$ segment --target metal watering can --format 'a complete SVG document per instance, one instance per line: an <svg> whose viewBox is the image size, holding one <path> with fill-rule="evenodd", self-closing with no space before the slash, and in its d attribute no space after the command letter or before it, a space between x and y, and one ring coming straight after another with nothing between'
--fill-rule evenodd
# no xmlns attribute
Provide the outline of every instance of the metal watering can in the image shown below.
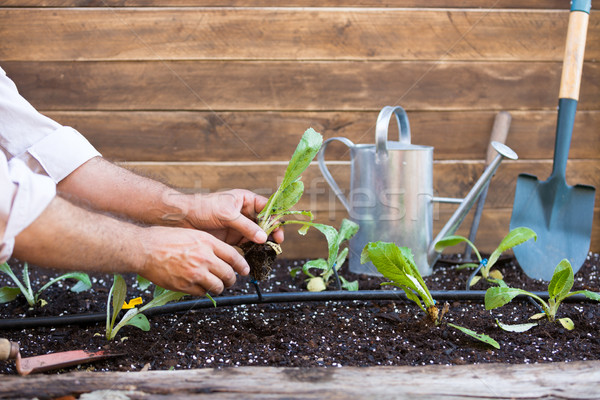
<svg viewBox="0 0 600 400"><path fill-rule="evenodd" d="M380 275L372 263L360 264L360 255L366 243L377 241L393 242L411 249L418 269L423 276L429 275L439 255L434 249L435 242L455 232L495 172L503 158L518 159L517 154L507 146L497 142L491 143L499 154L487 168L464 199L442 198L433 196L433 147L411 144L410 126L405 110L401 107L386 106L380 112L376 123L375 144L355 144L347 138L335 137L325 140L318 155L318 165L324 177L349 214L350 219L359 224L360 230L349 242L349 263L351 272L372 275ZM349 197L346 197L330 173L325 163L325 152L331 141L338 141L349 147L351 172ZM460 205L433 241L433 202L458 203ZM399 141L388 141L388 125L393 114L396 118L399 134Z"/></svg>

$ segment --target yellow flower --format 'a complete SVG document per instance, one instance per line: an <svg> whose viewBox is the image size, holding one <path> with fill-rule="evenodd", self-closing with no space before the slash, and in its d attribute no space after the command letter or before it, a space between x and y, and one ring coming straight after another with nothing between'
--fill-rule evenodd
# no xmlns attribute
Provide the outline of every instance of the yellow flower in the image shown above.
<svg viewBox="0 0 600 400"><path fill-rule="evenodd" d="M143 303L141 296L130 300L129 303L125 302L124 303L122 308L125 309L129 309L133 308L137 305L139 305Z"/></svg>

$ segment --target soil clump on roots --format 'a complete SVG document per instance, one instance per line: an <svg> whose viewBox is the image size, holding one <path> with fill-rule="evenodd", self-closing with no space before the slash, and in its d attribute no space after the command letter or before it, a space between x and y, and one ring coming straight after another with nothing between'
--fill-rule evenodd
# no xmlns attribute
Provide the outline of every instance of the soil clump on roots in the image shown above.
<svg viewBox="0 0 600 400"><path fill-rule="evenodd" d="M281 252L281 248L278 244L268 241L262 244L258 244L253 242L246 242L239 246L244 254L244 256L250 267L250 276L257 281L263 281L267 279L272 270L272 267L277 257Z"/></svg>

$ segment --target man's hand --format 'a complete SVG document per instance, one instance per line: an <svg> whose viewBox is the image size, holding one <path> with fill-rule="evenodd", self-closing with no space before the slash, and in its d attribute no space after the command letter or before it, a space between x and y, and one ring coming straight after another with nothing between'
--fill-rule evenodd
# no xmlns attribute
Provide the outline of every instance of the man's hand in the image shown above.
<svg viewBox="0 0 600 400"><path fill-rule="evenodd" d="M247 240L263 244L267 239L267 235L255 222L255 217L266 205L268 199L246 190L237 189L205 195L198 194L190 195L173 194L171 198L164 200L169 204L179 203L182 210L181 218L183 218L182 226L194 228L207 232L231 245L237 245ZM273 239L280 244L284 240L283 230L278 229L273 232ZM184 201L181 196L186 196Z"/></svg>
<svg viewBox="0 0 600 400"><path fill-rule="evenodd" d="M57 196L38 218L16 237L14 255L20 259L41 266L87 272L122 273L137 273L165 288L195 295L203 295L208 292L218 294L235 282L235 272L247 276L250 267L236 249L208 233L190 229L165 227L142 227L82 209Z"/></svg>
<svg viewBox="0 0 600 400"><path fill-rule="evenodd" d="M201 296L209 292L213 294L220 294L224 289L234 284L236 280L235 272L246 276L249 272L249 267L245 259L231 246L205 232L180 228L156 227L150 227L144 229L141 239L145 255L145 261L138 273L145 278L164 288Z"/></svg>

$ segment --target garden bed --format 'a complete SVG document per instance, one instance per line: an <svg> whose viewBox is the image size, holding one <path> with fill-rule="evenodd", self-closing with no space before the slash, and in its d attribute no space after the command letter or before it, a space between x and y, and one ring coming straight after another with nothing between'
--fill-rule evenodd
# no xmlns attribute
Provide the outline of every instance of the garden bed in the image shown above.
<svg viewBox="0 0 600 400"><path fill-rule="evenodd" d="M507 323L527 322L527 318L538 311L529 301L515 301L494 311L486 311L481 301L449 300L449 311L445 320L491 336L499 342L501 348L497 350L444 325L434 327L426 323L423 312L414 304L400 298L395 300L342 301L252 304L194 310L150 317L151 331L144 332L132 327L124 327L113 342L107 342L104 336L104 323L1 330L0 336L20 343L22 357L75 349L110 349L124 354L120 357L71 368L98 371L175 370L240 366L300 367L383 366L421 366L434 364L457 365L480 363L500 363L519 364L571 361L600 360L600 303L563 303L558 316L570 316L576 328L569 332L559 324L544 323L525 333L509 333L497 328L495 318ZM76 294L56 285L41 295L49 304L41 309L30 310L22 298L0 306L0 318L19 318L103 312L113 276L93 275L93 290ZM431 290L463 290L470 271L456 269L455 257L449 255L436 264L433 274L425 279ZM291 267L302 265L303 260L278 260L270 278L259 285L264 293L274 293L306 291L302 275L292 279L289 272ZM547 283L526 278L513 259L505 258L497 264L509 285L533 291L547 290ZM600 256L592 253L576 276L574 288L600 292ZM397 290L393 288L380 288L381 278L352 275L343 268L342 273L348 280L359 279L361 290ZM247 278L243 277L222 296L255 294L255 290ZM33 268L32 275L34 288L48 280L48 271ZM2 362L0 366L0 374L15 374L14 362ZM140 295L130 275L128 279L130 298ZM141 293L145 301L150 299L151 291ZM11 283L1 276L0 287ZM485 290L484 284L480 283L472 289Z"/></svg>

